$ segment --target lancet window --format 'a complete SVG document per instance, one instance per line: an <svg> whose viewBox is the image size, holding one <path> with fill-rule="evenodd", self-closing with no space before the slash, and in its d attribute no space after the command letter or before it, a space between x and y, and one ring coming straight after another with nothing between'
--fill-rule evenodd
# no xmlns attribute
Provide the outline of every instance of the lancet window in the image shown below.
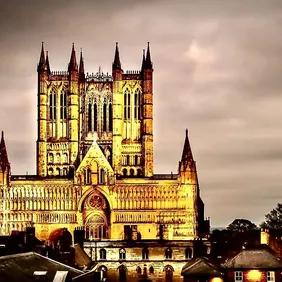
<svg viewBox="0 0 282 282"><path fill-rule="evenodd" d="M49 116L50 120L55 120L56 118L56 93L54 89L52 89L49 96Z"/></svg>
<svg viewBox="0 0 282 282"><path fill-rule="evenodd" d="M143 260L147 260L149 257L149 252L147 248L144 248L142 251L142 258Z"/></svg>
<svg viewBox="0 0 282 282"><path fill-rule="evenodd" d="M104 101L103 106L103 131L107 131L107 106L106 101Z"/></svg>
<svg viewBox="0 0 282 282"><path fill-rule="evenodd" d="M85 184L91 184L91 172L90 168L87 168L85 172Z"/></svg>
<svg viewBox="0 0 282 282"><path fill-rule="evenodd" d="M129 120L130 118L130 92L128 88L127 87L124 93L124 118L125 120Z"/></svg>
<svg viewBox="0 0 282 282"><path fill-rule="evenodd" d="M141 94L139 89L138 87L135 91L134 98L134 119L136 119L140 120L141 116L141 112L140 114L141 108Z"/></svg>
<svg viewBox="0 0 282 282"><path fill-rule="evenodd" d="M60 118L62 119L66 119L67 117L67 102L66 93L63 89L60 94Z"/></svg>
<svg viewBox="0 0 282 282"><path fill-rule="evenodd" d="M93 119L94 123L94 131L96 132L98 127L97 126L98 121L97 116L98 114L97 109L97 105L98 104L94 103L94 121Z"/></svg>
<svg viewBox="0 0 282 282"><path fill-rule="evenodd" d="M126 253L125 249L120 249L119 252L119 259L124 260L126 259Z"/></svg>
<svg viewBox="0 0 282 282"><path fill-rule="evenodd" d="M109 107L109 131L112 132L113 130L113 118L112 109L112 105L110 102Z"/></svg>
<svg viewBox="0 0 282 282"><path fill-rule="evenodd" d="M91 132L92 130L92 105L89 101L88 108L88 132Z"/></svg>
<svg viewBox="0 0 282 282"><path fill-rule="evenodd" d="M101 260L105 260L106 258L106 250L104 249L100 249L100 258Z"/></svg>

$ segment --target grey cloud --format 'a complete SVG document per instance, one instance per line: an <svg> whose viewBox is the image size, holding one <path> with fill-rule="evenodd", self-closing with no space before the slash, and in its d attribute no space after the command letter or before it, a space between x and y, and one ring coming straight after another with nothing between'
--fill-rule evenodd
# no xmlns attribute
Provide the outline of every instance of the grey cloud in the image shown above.
<svg viewBox="0 0 282 282"><path fill-rule="evenodd" d="M138 1L76 1L72 0L52 1L13 0L4 2L0 11L0 48L1 52L0 69L0 129L4 129L13 173L35 173L36 109L37 74L36 69L42 40L49 52L52 70L66 70L72 42L75 42L76 49L83 48L86 71L95 72L100 64L105 71L110 71L115 42L119 41L123 69L140 69L142 51L147 41L151 41L151 49L154 66L154 108L155 172L176 172L184 140L185 128L189 128L190 141L197 165L203 198L206 206L206 215L211 216L213 225L221 226L230 223L234 218L243 216L259 223L281 196L281 161L282 117L281 106L282 40L279 36L282 22L282 2L272 0L226 1L222 0L176 1Z"/></svg>

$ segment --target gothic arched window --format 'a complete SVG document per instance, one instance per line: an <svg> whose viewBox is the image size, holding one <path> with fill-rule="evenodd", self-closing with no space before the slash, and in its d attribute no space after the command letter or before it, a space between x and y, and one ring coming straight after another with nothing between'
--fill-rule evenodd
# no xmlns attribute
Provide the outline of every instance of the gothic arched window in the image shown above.
<svg viewBox="0 0 282 282"><path fill-rule="evenodd" d="M124 93L124 119L126 120L130 119L130 92L128 88L127 87Z"/></svg>
<svg viewBox="0 0 282 282"><path fill-rule="evenodd" d="M101 169L100 172L100 184L105 184L105 173L104 169Z"/></svg>
<svg viewBox="0 0 282 282"><path fill-rule="evenodd" d="M112 105L110 102L109 107L109 131L112 132L113 130L113 116L112 109Z"/></svg>
<svg viewBox="0 0 282 282"><path fill-rule="evenodd" d="M135 91L134 98L134 117L135 119L139 119L140 121L140 98L141 94L140 96L140 91L138 87Z"/></svg>
<svg viewBox="0 0 282 282"><path fill-rule="evenodd" d="M149 274L154 274L154 270L153 266L150 266L149 270Z"/></svg>
<svg viewBox="0 0 282 282"><path fill-rule="evenodd" d="M104 249L100 249L100 258L101 260L105 260L106 258L106 250Z"/></svg>
<svg viewBox="0 0 282 282"><path fill-rule="evenodd" d="M62 119L66 119L67 113L66 115L67 111L67 104L66 93L63 89L60 94L60 118Z"/></svg>
<svg viewBox="0 0 282 282"><path fill-rule="evenodd" d="M126 253L125 249L120 249L119 252L119 259L121 260L125 260L126 258Z"/></svg>
<svg viewBox="0 0 282 282"><path fill-rule="evenodd" d="M94 103L94 131L97 131L97 126L98 128L97 123L98 123L97 116L97 105L98 104Z"/></svg>
<svg viewBox="0 0 282 282"><path fill-rule="evenodd" d="M173 270L172 266L168 265L167 265L164 270L165 270L165 282L172 282L173 280Z"/></svg>
<svg viewBox="0 0 282 282"><path fill-rule="evenodd" d="M56 93L54 89L52 89L49 96L49 111L50 109L49 114L50 120L55 120L56 118Z"/></svg>
<svg viewBox="0 0 282 282"><path fill-rule="evenodd" d="M107 131L107 106L106 102L104 102L103 107L103 131Z"/></svg>
<svg viewBox="0 0 282 282"><path fill-rule="evenodd" d="M127 277L126 277L127 275L126 274L127 270L126 272L126 267L124 265L120 265L122 266L119 266L118 271L119 269L119 282L125 282Z"/></svg>
<svg viewBox="0 0 282 282"><path fill-rule="evenodd" d="M147 260L149 257L149 250L146 248L145 247L142 251L142 258L143 260Z"/></svg>
<svg viewBox="0 0 282 282"><path fill-rule="evenodd" d="M136 271L138 275L139 273L139 276L142 272L141 268L139 267L141 266L137 266Z"/></svg>
<svg viewBox="0 0 282 282"><path fill-rule="evenodd" d="M90 102L89 101L88 108L88 132L91 132L92 130L92 106Z"/></svg>
<svg viewBox="0 0 282 282"><path fill-rule="evenodd" d="M85 184L91 184L91 169L89 168L87 168L85 172Z"/></svg>
<svg viewBox="0 0 282 282"><path fill-rule="evenodd" d="M169 248L167 248L165 252L165 258L167 259L171 259L172 257L172 250Z"/></svg>
<svg viewBox="0 0 282 282"><path fill-rule="evenodd" d="M123 176L126 176L127 174L127 169L125 167L123 170Z"/></svg>

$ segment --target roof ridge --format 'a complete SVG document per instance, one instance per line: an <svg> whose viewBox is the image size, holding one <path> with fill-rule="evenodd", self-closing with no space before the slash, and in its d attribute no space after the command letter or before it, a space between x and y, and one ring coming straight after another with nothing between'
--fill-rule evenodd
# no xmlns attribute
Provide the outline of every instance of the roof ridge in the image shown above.
<svg viewBox="0 0 282 282"><path fill-rule="evenodd" d="M83 272L84 274L84 272L70 266L57 261L50 258L42 255L38 253L33 252L34 254L38 256L46 259L55 263L63 266L70 269L78 272L82 274Z"/></svg>
<svg viewBox="0 0 282 282"><path fill-rule="evenodd" d="M9 258L11 258L25 256L35 254L35 252L23 252L25 253L20 253L3 256L0 256L0 260L6 259Z"/></svg>

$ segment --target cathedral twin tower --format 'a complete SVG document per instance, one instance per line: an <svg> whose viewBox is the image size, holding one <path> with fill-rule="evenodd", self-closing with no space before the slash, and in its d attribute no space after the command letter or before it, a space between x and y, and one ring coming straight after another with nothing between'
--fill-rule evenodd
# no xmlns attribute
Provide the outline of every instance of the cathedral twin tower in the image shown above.
<svg viewBox="0 0 282 282"><path fill-rule="evenodd" d="M151 60L149 42L146 54L144 49L141 69L137 71L123 71L120 60L118 44L116 44L114 59L112 66L112 75L100 71L95 74L85 74L83 57L81 52L79 66L77 62L75 48L73 44L68 70L60 72L52 72L50 67L48 51L45 56L43 42L38 68L38 129L37 152L37 175L42 177L51 176L72 176L75 170L82 160L90 147L95 138L113 168L115 175L152 177L153 173L153 101L152 80L153 68Z"/></svg>

